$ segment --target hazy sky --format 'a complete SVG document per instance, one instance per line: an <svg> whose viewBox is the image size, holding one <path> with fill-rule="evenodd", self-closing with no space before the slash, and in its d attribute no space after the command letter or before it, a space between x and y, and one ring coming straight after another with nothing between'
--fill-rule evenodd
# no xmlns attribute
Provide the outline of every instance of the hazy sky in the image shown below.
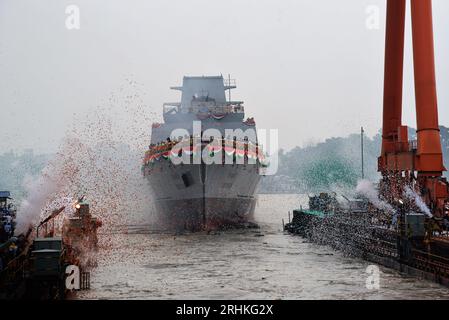
<svg viewBox="0 0 449 320"><path fill-rule="evenodd" d="M0 0L0 148L5 149L35 148L39 152L54 151L75 114L86 114L97 105L102 104L129 79L140 82L139 93L146 104L160 113L162 102L179 100L179 93L167 87L181 84L183 75L204 75L228 74L237 79L238 89L233 91L233 98L245 101L247 116L254 116L259 128L279 128L281 147L288 148L355 132L363 125L371 136L381 127L382 106L385 0L111 0ZM440 124L449 125L449 20L449 0L434 0L434 21ZM410 26L410 20L407 25L405 77L404 122L415 127ZM67 30L65 23L67 16L65 9L71 3L80 8L80 30ZM372 31L366 27L367 9L371 4L380 7L380 28Z"/></svg>

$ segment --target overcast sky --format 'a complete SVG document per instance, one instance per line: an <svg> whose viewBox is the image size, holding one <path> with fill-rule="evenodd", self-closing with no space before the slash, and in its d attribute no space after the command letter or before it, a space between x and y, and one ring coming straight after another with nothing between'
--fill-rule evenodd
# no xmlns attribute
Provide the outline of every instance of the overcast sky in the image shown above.
<svg viewBox="0 0 449 320"><path fill-rule="evenodd" d="M84 114L105 101L129 79L139 82L144 103L160 113L162 102L179 100L179 93L167 87L181 84L183 75L203 75L229 74L238 80L232 98L245 101L247 116L254 116L259 128L279 128L280 147L289 149L295 146L321 141L328 137L345 135L357 132L362 124L371 136L381 127L382 106L385 0L103 0L0 0L0 149L34 148L38 152L54 152L75 114ZM448 0L434 0L434 21L440 124L449 125L449 4ZM407 25L404 104L404 123L415 126L410 25L410 20ZM66 5L76 4L80 10L80 30L66 29ZM371 30L366 27L367 9L371 4L380 7L380 29Z"/></svg>

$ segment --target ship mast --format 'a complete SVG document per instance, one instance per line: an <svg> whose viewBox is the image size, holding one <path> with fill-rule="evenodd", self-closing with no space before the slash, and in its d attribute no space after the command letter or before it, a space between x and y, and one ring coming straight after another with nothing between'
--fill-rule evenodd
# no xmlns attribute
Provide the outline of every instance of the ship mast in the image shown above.
<svg viewBox="0 0 449 320"><path fill-rule="evenodd" d="M230 86L231 82L231 78L230 74L228 74L228 78L229 84L228 82L229 87L228 92L228 98L229 100L227 101L231 102L231 84Z"/></svg>

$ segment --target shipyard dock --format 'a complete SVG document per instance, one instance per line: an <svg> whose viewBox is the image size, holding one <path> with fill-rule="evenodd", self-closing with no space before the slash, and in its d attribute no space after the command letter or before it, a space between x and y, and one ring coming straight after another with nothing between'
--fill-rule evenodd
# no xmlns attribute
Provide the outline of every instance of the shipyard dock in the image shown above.
<svg viewBox="0 0 449 320"><path fill-rule="evenodd" d="M75 212L71 217L62 219L62 231L58 231L55 227L55 219L60 218L65 206L55 210L36 225L30 225L27 231L14 237L16 212L15 206L7 201L11 199L9 191L2 191L0 195L0 206L2 222L0 245L0 300L32 299L37 300L62 300L72 297L74 292L78 290L86 290L90 288L89 261L82 256L88 251L96 250L97 244L97 228L101 226L101 222L95 217L90 214L89 205L85 202L79 200L74 204Z"/></svg>
<svg viewBox="0 0 449 320"><path fill-rule="evenodd" d="M424 214L401 211L395 225L386 219L384 213L379 210L375 210L365 201L352 201L347 209L343 209L337 206L334 196L324 193L309 198L309 209L302 209L294 210L292 221L285 225L284 230L292 234L299 235L315 243L329 246L350 256L358 257L413 276L436 282L449 287L449 230L430 231L434 226L431 220L426 219Z"/></svg>

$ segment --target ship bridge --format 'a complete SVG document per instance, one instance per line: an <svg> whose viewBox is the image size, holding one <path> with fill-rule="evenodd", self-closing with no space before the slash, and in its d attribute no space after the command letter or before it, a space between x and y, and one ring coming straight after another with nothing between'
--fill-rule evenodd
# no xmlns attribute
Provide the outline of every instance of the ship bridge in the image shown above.
<svg viewBox="0 0 449 320"><path fill-rule="evenodd" d="M157 143L165 140L172 135L170 134L175 130L182 128L188 131L191 136L193 133L193 124L200 120L202 131L211 128L222 131L225 137L225 129L235 130L240 129L245 130L249 128L255 128L255 122L250 119L244 120L245 112L242 101L232 101L230 90L236 88L235 79L225 79L221 74L219 76L184 76L182 86L176 86L170 88L182 92L181 102L164 103L163 108L163 115L164 123L153 125L152 130L151 139L152 143ZM229 96L227 97L226 91L228 91Z"/></svg>
<svg viewBox="0 0 449 320"><path fill-rule="evenodd" d="M188 112L188 111L192 104L192 100L196 100L200 98L206 98L210 101L214 101L215 106L238 105L244 103L241 101L230 101L230 93L228 101L226 98L226 90L236 89L235 80L233 79L224 79L222 75L218 76L184 76L182 86L178 86L170 87L170 89L182 91L181 102L164 103L164 112L172 110L183 112Z"/></svg>

